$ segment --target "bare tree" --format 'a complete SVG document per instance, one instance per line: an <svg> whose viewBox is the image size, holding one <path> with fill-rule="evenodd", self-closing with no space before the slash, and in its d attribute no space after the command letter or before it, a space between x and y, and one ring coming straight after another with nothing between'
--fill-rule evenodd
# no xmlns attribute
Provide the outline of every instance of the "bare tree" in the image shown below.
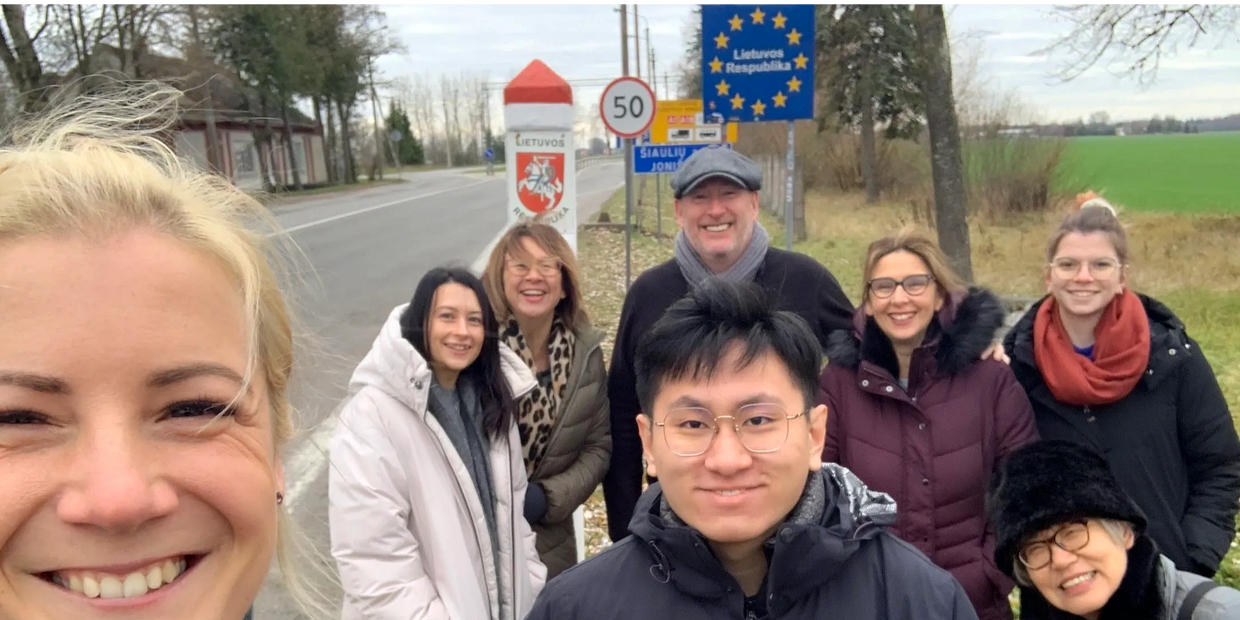
<svg viewBox="0 0 1240 620"><path fill-rule="evenodd" d="M1125 77L1136 76L1140 84L1147 85L1156 80L1158 69L1163 56L1177 53L1180 47L1193 48L1205 39L1213 39L1221 42L1230 35L1234 35L1240 22L1240 7L1232 5L1195 4L1191 5L1123 5L1100 4L1055 6L1054 15L1072 24L1072 30L1038 52L1045 54L1065 51L1070 58L1053 74L1061 81L1070 81L1080 76L1109 54L1129 64L1121 74Z"/></svg>
<svg viewBox="0 0 1240 620"><path fill-rule="evenodd" d="M2 132L9 124L16 113L16 102L12 93L7 73L2 65L0 65L0 132Z"/></svg>
<svg viewBox="0 0 1240 620"><path fill-rule="evenodd" d="M1013 124L1029 122L1035 118L1034 112L1021 101L1018 90L1012 89L1001 90L991 78L983 73L981 69L985 46L984 34L979 32L966 32L953 37L950 43L953 60L952 65L952 78L953 96L959 124L966 140L972 137L994 137L998 130Z"/></svg>
<svg viewBox="0 0 1240 620"><path fill-rule="evenodd" d="M930 135L931 163L934 189L936 226L940 244L958 275L968 282L973 282L969 236L967 195L963 172L963 157L958 121L953 97L951 57L945 18L942 5L917 5L914 9L914 19L922 64L922 87L925 97L926 116Z"/></svg>
<svg viewBox="0 0 1240 620"><path fill-rule="evenodd" d="M174 23L186 13L186 9L172 5L113 4L107 6L111 9L115 46L119 52L119 70L129 78L141 78L146 76L140 75L139 60L143 54L159 43L171 43L174 38L172 33L175 28Z"/></svg>
<svg viewBox="0 0 1240 620"><path fill-rule="evenodd" d="M106 5L52 5L52 14L53 25L48 47L55 51L51 61L63 71L75 68L80 76L94 74L92 61L99 45L114 35L115 27L111 18L111 13Z"/></svg>
<svg viewBox="0 0 1240 620"><path fill-rule="evenodd" d="M49 99L49 93L46 87L45 64L37 52L36 44L39 39L52 25L50 4L36 9L37 16L35 32L31 34L27 26L27 18L24 5L16 4L0 4L0 11L3 15L3 22L0 26L0 58L21 102L22 110L35 111Z"/></svg>
<svg viewBox="0 0 1240 620"><path fill-rule="evenodd" d="M186 18L187 38L183 53L191 68L207 78L202 87L202 107L206 120L206 134L205 143L207 164L212 171L221 172L221 163L225 157L220 144L215 115L214 78L214 64L204 36L206 16L199 5L184 5L184 14Z"/></svg>
<svg viewBox="0 0 1240 620"><path fill-rule="evenodd" d="M443 112L445 135L445 142L447 166L452 168L454 151L459 154L459 89L457 83L446 74L441 77L441 104Z"/></svg>
<svg viewBox="0 0 1240 620"><path fill-rule="evenodd" d="M410 81L409 99L406 103L414 126L421 137L427 162L437 161L438 149L438 141L435 131L435 102L431 82L424 76L414 76Z"/></svg>
<svg viewBox="0 0 1240 620"><path fill-rule="evenodd" d="M488 101L485 76L481 75L462 73L462 78L466 85L469 100L467 105L468 113L468 153L469 164L481 162L482 152L486 147L485 143L487 112L486 106Z"/></svg>

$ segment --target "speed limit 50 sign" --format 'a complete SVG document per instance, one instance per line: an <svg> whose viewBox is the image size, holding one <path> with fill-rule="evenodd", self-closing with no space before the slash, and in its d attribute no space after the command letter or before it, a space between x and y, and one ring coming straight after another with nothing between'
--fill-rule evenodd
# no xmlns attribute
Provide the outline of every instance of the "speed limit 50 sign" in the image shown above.
<svg viewBox="0 0 1240 620"><path fill-rule="evenodd" d="M604 124L612 133L625 138L634 138L642 135L648 130L654 120L655 108L655 97L650 87L640 79L632 77L622 77L611 82L604 90L599 108Z"/></svg>

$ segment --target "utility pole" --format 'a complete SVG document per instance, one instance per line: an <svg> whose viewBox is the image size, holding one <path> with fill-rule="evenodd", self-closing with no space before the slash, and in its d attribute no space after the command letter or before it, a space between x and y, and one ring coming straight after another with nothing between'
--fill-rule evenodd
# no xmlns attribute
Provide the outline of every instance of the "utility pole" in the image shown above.
<svg viewBox="0 0 1240 620"><path fill-rule="evenodd" d="M656 74L654 70L654 53L651 44L649 26L645 28L648 64L649 62L647 75L652 83L652 89L657 81Z"/></svg>
<svg viewBox="0 0 1240 620"><path fill-rule="evenodd" d="M626 197L625 202L625 257L626 293L631 285L631 239L632 235L631 220L633 211L634 191L634 174L633 169L634 157L633 138L624 138L624 144ZM628 39L628 27L626 5L622 4L620 8L621 18L622 74L626 78L629 74Z"/></svg>
<svg viewBox="0 0 1240 620"><path fill-rule="evenodd" d="M649 74L651 81L651 87L655 94L656 101L659 101L658 86L658 82L656 70L657 64L655 58L655 54L653 49L649 49ZM647 36L649 42L649 33L647 28Z"/></svg>
<svg viewBox="0 0 1240 620"><path fill-rule="evenodd" d="M636 76L639 80L641 77L641 49L640 32L638 18L638 5L634 5L634 14L633 27L635 42L634 46Z"/></svg>

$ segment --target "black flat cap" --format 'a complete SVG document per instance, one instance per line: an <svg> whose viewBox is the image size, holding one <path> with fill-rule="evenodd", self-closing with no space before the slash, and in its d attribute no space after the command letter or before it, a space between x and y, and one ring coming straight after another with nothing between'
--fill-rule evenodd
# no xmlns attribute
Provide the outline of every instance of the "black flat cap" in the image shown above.
<svg viewBox="0 0 1240 620"><path fill-rule="evenodd" d="M762 185L762 172L759 166L751 159L729 148L721 147L712 147L699 150L683 162L671 180L671 186L674 192L674 196L677 200L704 181L714 178L726 179L750 191L758 191Z"/></svg>

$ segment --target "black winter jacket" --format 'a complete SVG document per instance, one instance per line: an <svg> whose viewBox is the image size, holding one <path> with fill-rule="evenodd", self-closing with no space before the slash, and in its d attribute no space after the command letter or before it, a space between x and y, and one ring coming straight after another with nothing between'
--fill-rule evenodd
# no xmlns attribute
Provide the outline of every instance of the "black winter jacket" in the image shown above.
<svg viewBox="0 0 1240 620"><path fill-rule="evenodd" d="M1235 534L1235 519L1240 503L1240 443L1227 404L1208 361L1179 318L1164 304L1138 293L1149 318L1152 348L1145 374L1132 392L1120 400L1104 406L1072 406L1057 401L1048 389L1036 365L1033 350L1033 320L1045 298L1034 305L1007 335L1004 343L1017 379L1028 392L1041 438L1073 440L1092 447L1104 455L1125 490L1149 519L1148 533L1178 569L1213 577Z"/></svg>
<svg viewBox="0 0 1240 620"><path fill-rule="evenodd" d="M887 496L869 491L854 475L838 465L824 464L823 475L812 476L808 483L825 487L825 510L817 523L785 523L766 544L770 561L767 579L767 618L786 620L819 620L829 618L860 620L973 620L977 617L959 583L914 548L886 531L895 518L893 502ZM527 620L642 620L669 618L680 620L744 620L744 595L739 585L716 558L702 536L689 527L669 524L660 514L661 487L656 482L643 495L630 526L633 534L595 557L567 571L547 584L537 599Z"/></svg>
<svg viewBox="0 0 1240 620"><path fill-rule="evenodd" d="M633 283L625 299L617 330L608 379L608 398L610 406L612 445L611 463L603 482L610 538L617 542L629 534L627 527L642 491L642 448L635 421L641 409L636 393L635 358L638 341L654 324L670 306L688 293L688 284L674 259L643 272ZM825 350L828 333L851 326L853 307L835 278L820 264L806 255L770 248L755 277L755 282L769 292L778 310L792 311L805 319Z"/></svg>

